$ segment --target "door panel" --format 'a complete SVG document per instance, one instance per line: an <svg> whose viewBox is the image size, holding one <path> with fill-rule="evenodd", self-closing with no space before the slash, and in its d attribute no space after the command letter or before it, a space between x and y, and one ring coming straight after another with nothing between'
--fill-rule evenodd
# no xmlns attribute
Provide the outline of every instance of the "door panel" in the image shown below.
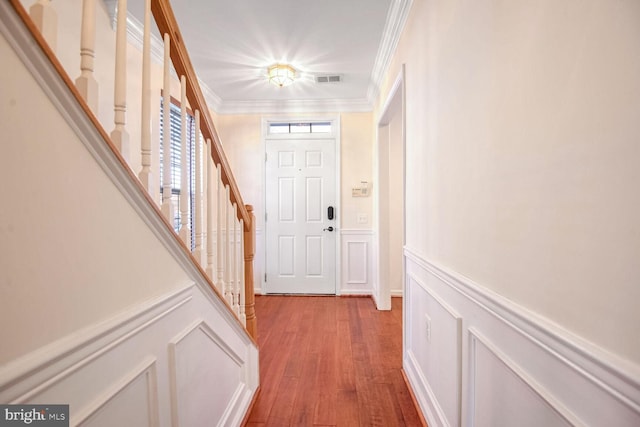
<svg viewBox="0 0 640 427"><path fill-rule="evenodd" d="M336 218L327 219L327 208L335 205L335 139L305 139L301 140L267 140L266 183L266 267L267 281L265 287L268 293L334 294L336 289L335 282ZM331 226L333 231L327 230Z"/></svg>
<svg viewBox="0 0 640 427"><path fill-rule="evenodd" d="M279 185L278 192L278 199L279 213L278 217L280 222L293 222L295 217L295 193L294 195L295 187L295 178L287 177L282 178L278 178Z"/></svg>
<svg viewBox="0 0 640 427"><path fill-rule="evenodd" d="M306 220L308 223L315 222L322 222L322 178L316 177L308 177L306 180Z"/></svg>

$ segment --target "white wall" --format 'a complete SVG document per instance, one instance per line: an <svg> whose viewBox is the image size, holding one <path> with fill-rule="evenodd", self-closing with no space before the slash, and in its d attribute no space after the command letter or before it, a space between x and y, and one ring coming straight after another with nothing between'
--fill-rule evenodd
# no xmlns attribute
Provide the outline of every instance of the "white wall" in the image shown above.
<svg viewBox="0 0 640 427"><path fill-rule="evenodd" d="M0 401L18 403L70 403L72 425L120 425L127 423L168 426L174 416L184 425L209 425L212 418L226 425L238 425L258 385L257 347L196 267L176 236L165 224L134 179L118 161L11 10L7 2L0 5L0 55L3 59L4 77L0 85L0 129L3 135L0 175L4 184L0 188L0 287L2 342L11 344L0 346ZM207 420L193 418L194 413L211 416Z"/></svg>
<svg viewBox="0 0 640 427"><path fill-rule="evenodd" d="M406 64L407 157L407 248L422 261L443 267L469 279L490 294L511 301L523 312L556 326L568 342L585 349L595 357L621 367L637 389L640 342L636 338L640 317L636 302L640 296L640 238L640 194L633 187L640 179L639 156L640 66L640 3L634 0L546 1L416 1L384 84L379 103L383 102L402 64ZM459 308L456 301L438 297L463 319L476 313ZM411 327L426 333L424 312ZM423 310L415 301L408 301L408 313ZM499 418L501 407L482 407ZM468 354L463 352L459 363L468 367ZM446 399L437 390L431 400ZM486 400L477 400L475 405L491 405Z"/></svg>

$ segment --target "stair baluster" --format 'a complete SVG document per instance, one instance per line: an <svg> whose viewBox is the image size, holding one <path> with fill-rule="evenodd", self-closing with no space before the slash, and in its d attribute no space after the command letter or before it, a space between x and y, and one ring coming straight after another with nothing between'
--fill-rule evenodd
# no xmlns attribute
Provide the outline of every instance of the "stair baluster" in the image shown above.
<svg viewBox="0 0 640 427"><path fill-rule="evenodd" d="M127 9L127 0L118 0L116 40L115 71L114 98L114 121L115 127L111 134L111 139L125 160L129 163L129 136L125 128L126 120L126 90L127 38L127 25L126 21Z"/></svg>
<svg viewBox="0 0 640 427"><path fill-rule="evenodd" d="M96 30L95 23L95 0L83 0L82 12L81 35L80 51L81 61L80 65L81 73L75 82L77 88L91 110L97 115L98 107L98 84L93 73L94 72L95 44L95 34ZM143 72L143 88L145 83L149 84L148 75L146 80ZM145 23L145 31L147 31L148 24Z"/></svg>
<svg viewBox="0 0 640 427"><path fill-rule="evenodd" d="M195 184L195 209L194 216L195 239L194 256L199 263L201 267L205 267L205 261L203 257L204 253L203 248L203 224L204 220L203 209L203 178L202 155L202 141L200 133L200 113L197 109L195 112Z"/></svg>
<svg viewBox="0 0 640 427"><path fill-rule="evenodd" d="M150 8L151 0L145 0L144 24L142 62L141 116L141 169L138 175L140 181L149 194L153 195L155 187L151 166L151 129L152 125L151 116L151 61L150 57L151 49L151 13ZM85 2L90 1L95 3L95 0L85 0Z"/></svg>
<svg viewBox="0 0 640 427"><path fill-rule="evenodd" d="M233 307L233 278L231 275L231 247L233 243L231 240L231 220L232 210L230 201L231 197L228 184L224 186L225 195L225 205L226 209L224 233L225 234L224 257L225 262L224 265L224 279L225 284L224 291L224 296L230 307Z"/></svg>
<svg viewBox="0 0 640 427"><path fill-rule="evenodd" d="M57 42L57 14L55 10L51 5L51 0L39 0L31 6L29 10L30 17L48 44L52 51L56 52Z"/></svg>
<svg viewBox="0 0 640 427"><path fill-rule="evenodd" d="M239 290L240 294L239 301L240 315L240 319L242 323L246 328L246 310L245 306L246 298L245 296L246 290L244 286L245 282L245 272L243 260L244 259L245 243L245 237L243 232L244 228L244 219L239 220L240 225L238 233L239 233L240 242L238 263L239 277Z"/></svg>
<svg viewBox="0 0 640 427"><path fill-rule="evenodd" d="M222 295L224 296L224 290L226 289L226 285L224 271L225 254L223 249L224 243L223 220L225 216L225 209L224 211L225 201L224 186L222 180L221 169L220 165L217 165L218 170L217 185L218 183L217 225L216 229L217 265L217 280L216 284Z"/></svg>
<svg viewBox="0 0 640 427"><path fill-rule="evenodd" d="M170 67L170 46L171 44L169 34L164 33L164 53L163 108L163 133L162 138L163 152L162 202L161 209L164 216L173 227L174 219L174 210L172 200L172 180L171 182L172 154L170 136L170 88L171 84Z"/></svg>
<svg viewBox="0 0 640 427"><path fill-rule="evenodd" d="M181 175L180 179L181 187L179 203L180 209L180 225L179 234L182 240L189 249L191 246L191 234L189 228L189 209L190 189L189 180L189 146L187 142L187 134L188 130L187 117L187 105L186 92L187 84L184 74L181 78L181 160Z"/></svg>
<svg viewBox="0 0 640 427"><path fill-rule="evenodd" d="M206 207L207 215L207 266L206 271L211 281L215 283L214 276L215 271L214 262L214 214L214 186L213 184L216 179L215 167L211 155L211 149L212 145L211 140L207 140L207 155L206 159L208 173L207 176L207 203Z"/></svg>

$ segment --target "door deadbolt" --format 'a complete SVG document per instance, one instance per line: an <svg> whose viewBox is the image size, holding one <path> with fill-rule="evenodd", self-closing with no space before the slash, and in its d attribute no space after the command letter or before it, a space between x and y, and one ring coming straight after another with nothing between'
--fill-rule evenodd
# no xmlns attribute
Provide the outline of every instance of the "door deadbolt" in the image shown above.
<svg viewBox="0 0 640 427"><path fill-rule="evenodd" d="M329 220L333 220L334 218L334 208L333 206L329 206L327 212L327 216Z"/></svg>

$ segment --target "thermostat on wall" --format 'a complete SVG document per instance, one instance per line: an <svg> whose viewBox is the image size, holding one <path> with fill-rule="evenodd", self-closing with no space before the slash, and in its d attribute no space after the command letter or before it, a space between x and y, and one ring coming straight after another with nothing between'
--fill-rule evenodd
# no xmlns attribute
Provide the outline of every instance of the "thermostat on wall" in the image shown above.
<svg viewBox="0 0 640 427"><path fill-rule="evenodd" d="M369 188L369 182L365 181L361 181L359 186L353 187L352 190L352 197L368 197L370 193Z"/></svg>

